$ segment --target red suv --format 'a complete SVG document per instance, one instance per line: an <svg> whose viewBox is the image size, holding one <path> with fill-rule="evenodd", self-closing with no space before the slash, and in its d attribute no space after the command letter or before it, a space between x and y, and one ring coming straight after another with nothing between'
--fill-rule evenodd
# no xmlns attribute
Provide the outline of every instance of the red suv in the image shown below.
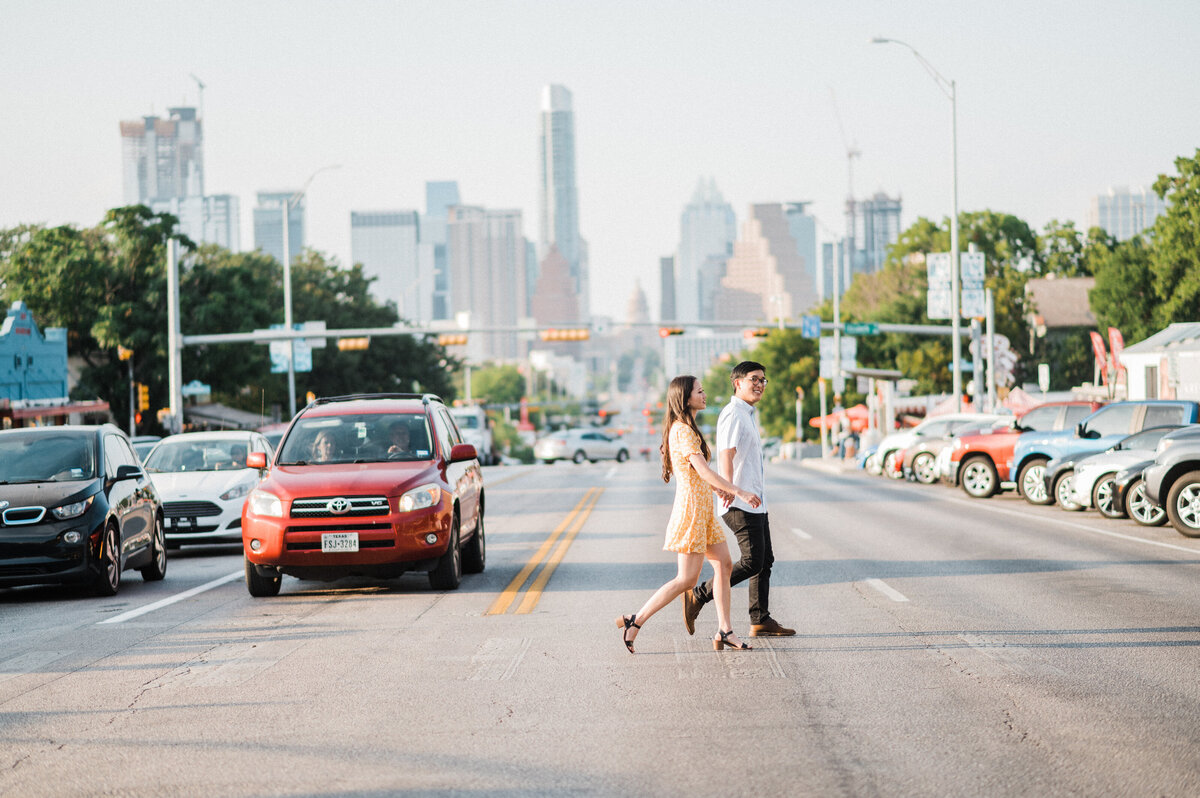
<svg viewBox="0 0 1200 798"><path fill-rule="evenodd" d="M302 410L293 420L279 445L267 476L248 497L241 513L246 583L251 596L278 595L283 574L305 579L332 580L351 575L394 578L408 571L427 571L433 589L457 589L463 573L481 573L485 568L484 501L481 471L474 446L463 442L452 416L439 398L430 394L362 394L318 399ZM248 455L248 466L266 468L266 455L259 453Z"/></svg>
<svg viewBox="0 0 1200 798"><path fill-rule="evenodd" d="M1086 401L1048 403L1036 406L1016 418L1010 428L959 437L953 443L948 465L942 477L954 485L960 484L967 494L977 498L987 498L998 492L1016 476L1008 473L1015 445L1020 435L1030 431L1056 431L1072 429L1083 419L1100 407L1102 403Z"/></svg>

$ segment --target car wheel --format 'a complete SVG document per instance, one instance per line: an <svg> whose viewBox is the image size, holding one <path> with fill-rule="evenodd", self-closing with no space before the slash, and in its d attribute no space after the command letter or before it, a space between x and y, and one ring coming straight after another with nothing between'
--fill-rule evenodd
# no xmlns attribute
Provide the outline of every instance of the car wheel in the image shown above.
<svg viewBox="0 0 1200 798"><path fill-rule="evenodd" d="M618 451L616 459L618 463L622 463L629 459L629 455L628 450L622 449Z"/></svg>
<svg viewBox="0 0 1200 798"><path fill-rule="evenodd" d="M481 573L485 570L486 560L486 543L484 523L484 517L481 508L475 532L462 553L462 572L472 574Z"/></svg>
<svg viewBox="0 0 1200 798"><path fill-rule="evenodd" d="M1084 510L1083 506L1073 500L1073 470L1068 470L1056 477L1054 487L1054 498L1061 509L1072 512Z"/></svg>
<svg viewBox="0 0 1200 798"><path fill-rule="evenodd" d="M920 484L930 485L936 483L935 464L935 460L933 455L922 451L913 458L912 471L915 478Z"/></svg>
<svg viewBox="0 0 1200 798"><path fill-rule="evenodd" d="M999 484L998 473L993 463L987 457L981 456L969 458L962 466L960 479L963 490L969 495L975 498L988 498L994 495Z"/></svg>
<svg viewBox="0 0 1200 798"><path fill-rule="evenodd" d="M437 565L428 574L431 587L436 590L456 590L461 581L462 571L462 553L459 547L459 521L455 515L452 525L449 544L446 552L438 561Z"/></svg>
<svg viewBox="0 0 1200 798"><path fill-rule="evenodd" d="M1117 519L1125 516L1124 508L1117 505L1114 494L1114 484L1115 472L1111 472L1098 478L1092 490L1092 504L1105 518Z"/></svg>
<svg viewBox="0 0 1200 798"><path fill-rule="evenodd" d="M1055 498L1047 492L1044 482L1046 459L1036 459L1026 463L1020 470L1018 478L1018 484L1020 492L1029 503L1036 505L1045 505L1052 504Z"/></svg>
<svg viewBox="0 0 1200 798"><path fill-rule="evenodd" d="M584 463L588 459L585 453L581 449L573 454L572 461L576 464L580 464Z"/></svg>
<svg viewBox="0 0 1200 798"><path fill-rule="evenodd" d="M163 518L156 516L155 527L151 542L151 564L139 569L144 581L148 582L162 580L165 576L167 565L167 557Z"/></svg>
<svg viewBox="0 0 1200 798"><path fill-rule="evenodd" d="M897 452L894 450L888 452L884 457L882 463L882 470L883 474L892 479L901 479L904 471L896 469L896 458Z"/></svg>
<svg viewBox="0 0 1200 798"><path fill-rule="evenodd" d="M251 561L245 559L245 580L249 594L254 597L275 597L280 592L282 577L278 573L273 577L263 576Z"/></svg>
<svg viewBox="0 0 1200 798"><path fill-rule="evenodd" d="M1172 524L1183 535L1189 537L1200 537L1200 471L1193 471L1183 475L1174 482L1167 496L1166 510Z"/></svg>
<svg viewBox="0 0 1200 798"><path fill-rule="evenodd" d="M538 462L545 465L551 465L556 461L553 459L539 459Z"/></svg>
<svg viewBox="0 0 1200 798"><path fill-rule="evenodd" d="M95 563L96 567L92 585L94 592L100 596L113 596L118 592L121 579L121 561L118 526L114 523L107 526L103 532Z"/></svg>
<svg viewBox="0 0 1200 798"><path fill-rule="evenodd" d="M1154 527L1162 526L1167 520L1166 510L1150 501L1146 494L1144 480L1137 478L1127 489L1125 511L1134 521L1143 526Z"/></svg>

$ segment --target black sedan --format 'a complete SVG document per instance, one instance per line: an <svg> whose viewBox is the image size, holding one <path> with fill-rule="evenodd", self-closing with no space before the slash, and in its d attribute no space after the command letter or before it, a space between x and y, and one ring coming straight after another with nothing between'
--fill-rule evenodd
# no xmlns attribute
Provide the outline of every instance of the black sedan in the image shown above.
<svg viewBox="0 0 1200 798"><path fill-rule="evenodd" d="M0 431L0 587L52 583L84 583L100 595L114 595L118 591L123 569L138 569L146 582L163 579L167 562L161 502L126 436L117 426L109 425L43 427Z"/></svg>

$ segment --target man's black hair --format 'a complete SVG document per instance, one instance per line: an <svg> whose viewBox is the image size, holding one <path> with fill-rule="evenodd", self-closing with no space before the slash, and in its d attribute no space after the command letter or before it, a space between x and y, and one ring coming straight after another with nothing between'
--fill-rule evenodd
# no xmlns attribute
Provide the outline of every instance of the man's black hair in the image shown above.
<svg viewBox="0 0 1200 798"><path fill-rule="evenodd" d="M731 374L731 379L735 380L744 378L751 373L755 371L763 371L765 375L765 367L760 363L753 361L742 361L733 368Z"/></svg>

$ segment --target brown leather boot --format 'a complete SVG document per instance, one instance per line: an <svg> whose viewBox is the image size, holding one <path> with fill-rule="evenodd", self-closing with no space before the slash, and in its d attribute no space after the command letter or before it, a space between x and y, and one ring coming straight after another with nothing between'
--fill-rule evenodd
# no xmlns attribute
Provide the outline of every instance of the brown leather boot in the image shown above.
<svg viewBox="0 0 1200 798"><path fill-rule="evenodd" d="M682 600L683 616L686 629L689 635L693 635L695 630L695 621L703 605L694 595L693 589L687 589L681 596Z"/></svg>
<svg viewBox="0 0 1200 798"><path fill-rule="evenodd" d="M750 636L755 637L780 636L792 636L796 633L794 629L788 628L781 625L769 616L760 623L751 625L750 630Z"/></svg>

